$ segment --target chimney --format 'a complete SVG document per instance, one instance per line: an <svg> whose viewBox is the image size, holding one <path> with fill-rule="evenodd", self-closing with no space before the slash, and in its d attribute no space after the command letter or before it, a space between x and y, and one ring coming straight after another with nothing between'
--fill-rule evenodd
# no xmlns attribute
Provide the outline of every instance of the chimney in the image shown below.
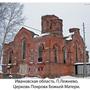
<svg viewBox="0 0 90 90"><path fill-rule="evenodd" d="M70 28L69 31L70 33L74 32L75 33L79 33L79 30L81 29L77 28Z"/></svg>

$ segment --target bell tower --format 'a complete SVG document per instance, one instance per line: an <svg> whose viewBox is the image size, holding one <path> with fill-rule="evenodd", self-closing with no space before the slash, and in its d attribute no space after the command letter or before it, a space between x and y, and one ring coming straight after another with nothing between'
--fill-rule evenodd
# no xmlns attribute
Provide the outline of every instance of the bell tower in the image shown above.
<svg viewBox="0 0 90 90"><path fill-rule="evenodd" d="M62 35L63 30L62 29L62 25L63 27L62 23L62 19L59 19L57 16L53 15L45 15L47 16L42 16L42 20L41 25L42 23L42 33L49 33L47 32L52 33Z"/></svg>

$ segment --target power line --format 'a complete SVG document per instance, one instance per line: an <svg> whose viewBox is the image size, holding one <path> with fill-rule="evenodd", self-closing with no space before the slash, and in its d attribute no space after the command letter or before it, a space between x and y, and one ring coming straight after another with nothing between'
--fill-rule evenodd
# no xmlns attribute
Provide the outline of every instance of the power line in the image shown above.
<svg viewBox="0 0 90 90"><path fill-rule="evenodd" d="M87 75L86 68L86 50L85 37L85 25L83 21L83 38L84 42L83 53L84 55L83 60L84 64L83 69L83 77Z"/></svg>
<svg viewBox="0 0 90 90"><path fill-rule="evenodd" d="M83 21L83 34L84 44L85 42L85 25Z"/></svg>

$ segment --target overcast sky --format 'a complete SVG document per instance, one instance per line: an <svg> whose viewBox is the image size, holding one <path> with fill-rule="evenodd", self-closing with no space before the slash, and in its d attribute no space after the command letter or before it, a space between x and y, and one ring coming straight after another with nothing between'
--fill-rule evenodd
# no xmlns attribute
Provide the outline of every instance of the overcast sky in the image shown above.
<svg viewBox="0 0 90 90"><path fill-rule="evenodd" d="M24 15L26 18L25 25L41 30L41 16L46 15L53 15L53 14L57 16L62 19L63 19L63 29L64 35L68 35L69 33L69 28L76 27L76 28L80 28L81 29L80 31L82 36L82 27L83 29L82 25L84 21L85 25L86 35L86 42L87 48L90 52L90 40L89 42L90 38L90 4L81 3L83 4L77 3L69 3L71 4L63 3L25 3L24 6ZM37 33L41 33L40 32L33 30L31 30Z"/></svg>

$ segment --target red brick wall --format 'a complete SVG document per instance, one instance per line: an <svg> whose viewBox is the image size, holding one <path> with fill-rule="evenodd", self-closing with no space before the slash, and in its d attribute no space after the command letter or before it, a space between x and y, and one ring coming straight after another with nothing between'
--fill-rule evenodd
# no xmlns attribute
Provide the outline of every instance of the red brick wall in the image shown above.
<svg viewBox="0 0 90 90"><path fill-rule="evenodd" d="M38 64L35 66L34 67L35 71L34 74L36 74L36 76L45 77L51 77L51 78L55 77L59 77L65 75L63 76L68 75L74 75L75 71L74 73L74 65L70 64L61 64L57 63L59 64L51 63L52 64L47 63L49 64ZM32 71L32 74L29 74L30 76L35 76L33 75L32 75L33 73Z"/></svg>
<svg viewBox="0 0 90 90"><path fill-rule="evenodd" d="M59 19L57 16L53 15L45 15L47 16L42 16L42 24L41 22L42 26L41 24L42 28L42 33L48 33L46 32L55 33L62 35L63 28L61 27L63 27L62 23L62 19Z"/></svg>
<svg viewBox="0 0 90 90"><path fill-rule="evenodd" d="M12 58L12 63L16 63L16 65L15 65L11 68L11 72L14 73L18 73L20 68L19 69L20 64L25 63L28 65L28 75L31 76L43 76L41 77L48 76L50 73L52 77L53 76L70 75L74 74L74 63L76 63L76 45L77 45L78 51L78 60L77 62L83 62L83 51L84 43L82 37L80 35L79 29L75 28L70 29L70 33L73 32L75 33L71 36L72 38L72 40L65 40L63 36L62 29L62 19L61 21L58 17L50 15L51 16L48 16L42 17L43 21L42 22L42 33L48 32L51 34L40 37L33 38L34 34L34 33L24 28L21 28L19 32L16 35L14 41L4 45L3 63L6 64L8 64L8 59L9 53L12 49L13 51L13 56L12 54L13 60ZM40 45L43 45L43 49L42 60L42 64L38 63L38 49ZM25 60L22 59L22 40L25 39L26 41L26 53ZM44 23L44 20L48 21L49 24L53 23L52 21L56 20L57 25L55 27L53 24L52 30L49 25ZM67 55L66 62L64 65L64 59L63 48L65 47L67 51ZM57 63L55 63L54 54L54 47L57 47ZM31 58L31 54L30 50L33 49L34 59L32 65L30 62ZM8 71L6 66L5 67L4 65L3 70L6 74L7 72ZM56 31L60 32L61 34L56 33ZM50 65L47 64L50 63ZM55 33L54 31L55 29Z"/></svg>
<svg viewBox="0 0 90 90"><path fill-rule="evenodd" d="M0 79L2 79L2 73L0 73Z"/></svg>

